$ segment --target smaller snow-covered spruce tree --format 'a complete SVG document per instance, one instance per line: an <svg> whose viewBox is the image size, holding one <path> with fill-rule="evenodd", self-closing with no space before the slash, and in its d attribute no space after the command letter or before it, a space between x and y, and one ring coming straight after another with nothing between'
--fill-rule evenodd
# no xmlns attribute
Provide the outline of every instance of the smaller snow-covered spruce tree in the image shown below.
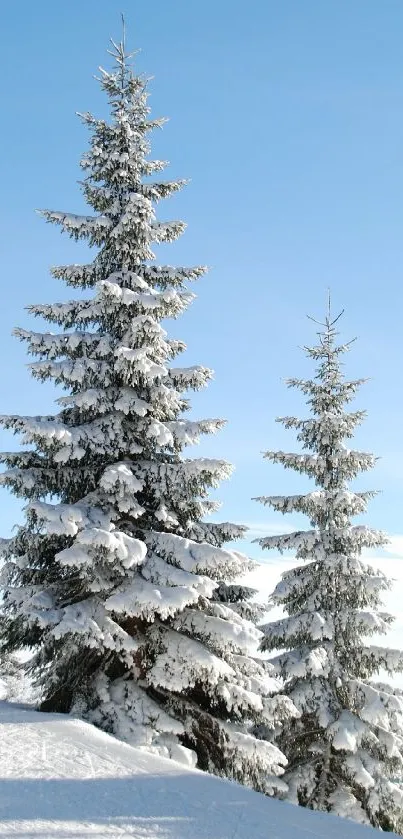
<svg viewBox="0 0 403 839"><path fill-rule="evenodd" d="M265 635L262 649L278 653L270 661L285 682L285 691L299 710L301 716L285 726L277 742L289 760L285 776L291 801L313 809L325 810L388 830L402 830L403 793L391 780L402 775L403 701L390 687L370 680L382 669L390 674L403 668L402 652L371 644L371 636L386 632L393 618L382 610L381 594L390 587L389 580L360 557L362 550L382 546L388 541L382 532L351 523L351 518L364 512L373 492L354 491L349 484L358 474L371 468L375 461L374 455L350 449L345 445L365 416L363 411L347 411L346 406L354 397L362 381L345 381L340 360L351 344L337 344L336 317L333 321L329 312L320 330L318 345L306 349L307 355L317 364L316 377L307 380L290 379L287 385L300 389L306 396L312 415L304 420L289 416L278 419L288 429L295 429L304 451L300 453L266 452L265 458L314 479L317 488L305 494L263 497L255 499L281 513L303 513L310 519L311 529L257 540L264 549L292 550L303 563L284 573L272 596L272 602L282 607L286 616L263 627Z"/></svg>
<svg viewBox="0 0 403 839"><path fill-rule="evenodd" d="M180 221L157 221L154 207L182 187L184 181L164 181L156 177L166 164L149 158L148 134L163 121L150 119L145 80L134 74L123 43L113 45L114 71L101 71L101 86L108 96L112 114L111 123L86 113L81 116L91 135L90 150L81 163L86 174L82 191L95 214L80 216L46 209L42 215L75 239L82 239L98 249L92 264L54 267L52 274L77 289L90 289L90 295L59 304L30 306L31 312L62 328L58 333L16 332L39 360L31 365L34 377L61 385L68 393L59 399L61 409L55 416L3 417L3 425L21 434L29 450L1 456L6 468L1 481L27 503L25 522L5 545L5 628L2 634L4 655L27 646L36 649L31 668L44 693L43 709L78 713L121 738L180 760L196 760L200 767L270 792L284 786L277 776L283 772L284 758L276 746L256 739L251 732L258 723L273 729L294 710L289 699L276 695L277 685L268 668L254 657L261 634L254 624L250 592L235 582L251 564L245 556L221 547L245 531L228 523L205 523L205 516L216 508L207 493L232 471L226 461L183 457L183 449L222 427L222 420L191 421L183 416L188 407L187 391L205 386L212 372L203 367L181 367L170 364L185 348L182 341L170 338L160 322L179 316L193 299L185 284L204 274L201 267L185 268L156 264L152 244L177 240L186 226Z"/></svg>

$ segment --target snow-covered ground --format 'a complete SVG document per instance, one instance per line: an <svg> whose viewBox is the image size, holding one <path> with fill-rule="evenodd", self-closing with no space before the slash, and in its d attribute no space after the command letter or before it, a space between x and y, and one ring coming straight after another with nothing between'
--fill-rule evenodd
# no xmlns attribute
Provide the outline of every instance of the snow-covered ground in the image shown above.
<svg viewBox="0 0 403 839"><path fill-rule="evenodd" d="M252 839L376 839L374 831L351 822L271 800L249 790L158 757L146 754L120 742L85 723L66 716L41 714L18 705L0 702L0 837L29 839L134 839Z"/></svg>

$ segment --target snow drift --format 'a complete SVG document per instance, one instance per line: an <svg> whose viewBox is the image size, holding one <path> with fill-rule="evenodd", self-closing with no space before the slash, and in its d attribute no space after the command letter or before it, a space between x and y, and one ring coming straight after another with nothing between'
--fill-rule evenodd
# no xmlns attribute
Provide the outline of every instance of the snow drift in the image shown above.
<svg viewBox="0 0 403 839"><path fill-rule="evenodd" d="M292 805L276 801L237 785L143 752L127 745L85 723L67 716L42 714L23 706L0 701L0 837L24 839L142 839L295 839L375 839L374 830L322 813L314 813Z"/></svg>

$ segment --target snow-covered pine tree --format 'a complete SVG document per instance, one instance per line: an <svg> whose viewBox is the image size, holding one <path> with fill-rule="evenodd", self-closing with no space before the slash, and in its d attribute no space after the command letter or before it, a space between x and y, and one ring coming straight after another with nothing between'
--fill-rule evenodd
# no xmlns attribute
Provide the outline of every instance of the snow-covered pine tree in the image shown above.
<svg viewBox="0 0 403 839"><path fill-rule="evenodd" d="M86 113L81 115L91 134L90 150L81 163L86 175L82 190L95 215L81 216L47 210L41 214L71 236L98 248L93 263L55 267L51 273L74 288L94 290L91 295L59 304L30 306L31 313L61 327L59 334L15 331L39 360L31 365L34 377L61 385L68 393L58 400L62 409L54 416L3 416L2 425L20 434L28 450L1 456L7 468L1 481L27 503L25 521L5 547L5 609L4 654L27 646L36 649L31 668L43 691L43 709L78 713L121 738L183 761L196 760L200 767L270 792L282 786L283 754L271 743L259 742L250 732L259 721L272 727L293 712L291 701L274 693L278 685L261 662L252 658L262 635L244 615L248 591L231 587L251 563L246 557L221 545L243 534L243 528L231 524L206 523L203 518L217 507L207 493L232 471L226 461L185 458L183 449L222 427L222 420L191 421L183 416L189 405L186 392L204 387L212 375L206 367L171 367L171 361L186 348L182 341L170 339L161 323L182 313L194 297L185 288L186 282L202 276L204 267L180 268L156 264L152 243L175 241L186 227L181 221L156 221L155 204L182 188L184 181L151 180L166 164L149 158L148 133L163 123L149 118L145 80L134 74L123 43L113 44L114 71L101 71L101 86L108 96L113 119L109 122Z"/></svg>
<svg viewBox="0 0 403 839"><path fill-rule="evenodd" d="M307 420L289 416L278 419L288 429L295 429L303 453L267 452L265 458L313 479L317 488L305 494L263 497L255 499L281 513L303 513L310 519L311 529L257 540L264 549L292 550L301 562L283 575L272 596L272 602L282 607L286 616L263 627L265 635L263 650L278 652L270 660L285 683L285 690L302 715L285 726L277 742L290 761L285 776L291 800L312 809L325 810L388 830L402 830L403 792L390 781L402 774L403 701L391 688L371 681L381 668L391 673L403 669L403 653L371 644L371 635L387 632L392 618L382 610L381 594L390 586L386 576L361 559L361 550L382 546L388 541L383 533L363 525L352 526L351 518L364 512L373 492L355 491L349 487L351 480L374 465L374 455L350 449L345 445L365 416L363 411L349 412L345 407L354 397L362 381L347 381L343 375L341 358L351 345L337 343L336 319L332 320L330 312L321 328L317 345L305 351L317 366L315 378L306 380L290 379L287 384L305 393L312 414Z"/></svg>

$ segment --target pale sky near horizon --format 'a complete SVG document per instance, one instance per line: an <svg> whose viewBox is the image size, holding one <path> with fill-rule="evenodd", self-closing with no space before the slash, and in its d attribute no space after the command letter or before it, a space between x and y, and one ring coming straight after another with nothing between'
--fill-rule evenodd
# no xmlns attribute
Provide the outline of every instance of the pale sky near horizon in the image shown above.
<svg viewBox="0 0 403 839"><path fill-rule="evenodd" d="M187 314L171 325L171 334L188 342L187 364L200 363L215 368L214 384L193 398L195 416L226 416L229 425L216 438L207 438L195 453L226 458L237 466L233 478L219 489L223 519L250 524L252 537L294 526L251 501L251 496L297 492L306 485L298 476L262 461L261 451L268 448L294 449L296 440L273 421L278 414L306 414L300 394L287 390L283 379L312 372L300 347L313 341L315 328L305 314L322 315L329 286L336 311L346 308L340 325L343 339L359 337L345 363L348 377L368 377L356 405L368 409L368 419L357 435L356 445L380 456L375 470L360 481L360 486L381 489L364 520L395 535L394 556L403 559L402 328L403 118L403 4L398 0L305 0L205 1L155 0L147 4L109 0L57 3L52 0L22 0L2 7L3 71L0 77L2 109L1 199L3 300L0 311L1 413L45 414L53 410L53 390L29 379L24 348L10 334L14 324L39 329L23 310L28 303L69 299L73 292L49 277L48 265L85 260L85 250L36 217L35 206L79 212L85 209L76 181L82 176L77 163L87 146L87 133L74 114L76 110L106 115L106 104L93 77L99 64L109 67L108 37L120 37L120 11L125 12L128 47L141 47L136 67L155 78L150 83L152 114L170 116L169 124L155 136L154 155L172 161L166 176L190 177L190 186L162 206L163 217L181 217L190 225L181 241L165 251L168 262L211 265L210 273L193 288L198 296ZM19 515L19 503L1 490L0 535L7 536ZM0 448L13 449L17 441L2 432ZM244 549L262 560L261 550L244 542Z"/></svg>

